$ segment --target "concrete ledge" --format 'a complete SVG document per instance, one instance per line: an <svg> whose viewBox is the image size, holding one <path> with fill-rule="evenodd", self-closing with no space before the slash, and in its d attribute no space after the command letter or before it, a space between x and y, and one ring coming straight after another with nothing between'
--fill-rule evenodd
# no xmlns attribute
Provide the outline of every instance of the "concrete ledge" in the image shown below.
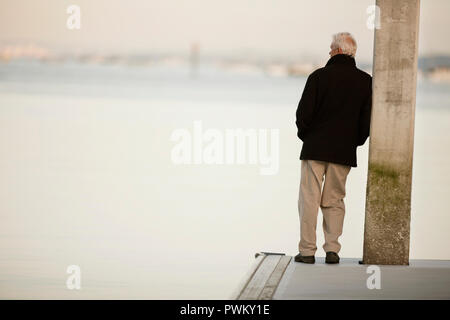
<svg viewBox="0 0 450 320"><path fill-rule="evenodd" d="M283 254L277 253L272 253L263 252L255 254L256 260L247 275L243 280L233 296L232 299L241 300L271 300L284 274L284 273L292 258Z"/></svg>

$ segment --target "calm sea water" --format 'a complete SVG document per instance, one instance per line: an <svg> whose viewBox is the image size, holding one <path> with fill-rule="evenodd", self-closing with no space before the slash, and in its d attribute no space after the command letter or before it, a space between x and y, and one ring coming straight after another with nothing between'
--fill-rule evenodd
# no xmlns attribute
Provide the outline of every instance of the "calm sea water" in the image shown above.
<svg viewBox="0 0 450 320"><path fill-rule="evenodd" d="M186 66L148 67L67 64L44 64L36 62L14 62L0 66L0 298L51 298L220 299L229 297L253 261L253 254L259 251L272 251L295 255L299 233L297 202L300 173L299 154L302 143L296 138L295 112L306 78L273 77L257 72L236 73L211 66L202 66L194 78ZM450 259L450 212L446 201L449 196L450 86L420 80L418 85L414 153L411 240L411 258L432 259ZM192 132L195 120L201 120L204 128L223 130L236 128L279 129L280 147L278 175L260 175L259 165L175 165L170 158L174 143L170 139L173 130L184 128ZM361 257L362 249L368 146L367 142L358 152L358 167L351 170L347 183L346 214L341 257ZM81 290L66 289L67 268L70 264L81 267ZM317 255L322 255L323 238L319 213Z"/></svg>

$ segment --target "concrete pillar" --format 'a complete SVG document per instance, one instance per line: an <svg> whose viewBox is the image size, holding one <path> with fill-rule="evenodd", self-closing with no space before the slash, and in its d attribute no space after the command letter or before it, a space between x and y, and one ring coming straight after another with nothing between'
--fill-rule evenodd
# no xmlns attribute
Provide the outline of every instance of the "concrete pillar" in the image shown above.
<svg viewBox="0 0 450 320"><path fill-rule="evenodd" d="M377 0L376 3L380 10L381 20L380 29L375 29L373 77L373 93L370 136L368 180L367 184L363 260L363 264L398 265L409 265L411 189L414 131L415 100L416 94L417 60L420 0Z"/></svg>

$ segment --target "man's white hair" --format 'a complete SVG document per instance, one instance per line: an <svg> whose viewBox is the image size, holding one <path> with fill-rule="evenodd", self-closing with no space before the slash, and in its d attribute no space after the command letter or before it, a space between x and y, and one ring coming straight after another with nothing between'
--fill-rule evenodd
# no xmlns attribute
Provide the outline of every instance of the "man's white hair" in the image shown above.
<svg viewBox="0 0 450 320"><path fill-rule="evenodd" d="M355 39L354 38L350 33L346 32L342 32L340 33L334 34L332 38L332 47L335 48L339 48L341 49L343 54L346 54L351 56L354 57L356 53L357 48L357 44Z"/></svg>

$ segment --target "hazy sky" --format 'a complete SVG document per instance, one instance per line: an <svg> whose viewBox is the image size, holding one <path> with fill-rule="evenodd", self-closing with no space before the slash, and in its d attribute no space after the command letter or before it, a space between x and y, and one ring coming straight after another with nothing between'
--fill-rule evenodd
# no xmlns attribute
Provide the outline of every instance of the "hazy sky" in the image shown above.
<svg viewBox="0 0 450 320"><path fill-rule="evenodd" d="M321 60L328 55L331 34L340 31L348 31L354 34L359 45L357 58L371 61L373 46L373 31L366 27L368 5L374 4L375 0L317 0L313 1L289 0L69 0L0 0L0 44L31 42L45 46L57 51L116 53L142 53L160 51L188 52L192 42L199 42L203 55L208 53L268 55L272 54L294 57L316 57ZM422 0L421 7L419 49L420 55L440 53L450 54L450 42L447 34L450 29L450 20L447 16L450 11L450 0ZM81 29L72 31L66 29L67 7L72 4L81 6Z"/></svg>

